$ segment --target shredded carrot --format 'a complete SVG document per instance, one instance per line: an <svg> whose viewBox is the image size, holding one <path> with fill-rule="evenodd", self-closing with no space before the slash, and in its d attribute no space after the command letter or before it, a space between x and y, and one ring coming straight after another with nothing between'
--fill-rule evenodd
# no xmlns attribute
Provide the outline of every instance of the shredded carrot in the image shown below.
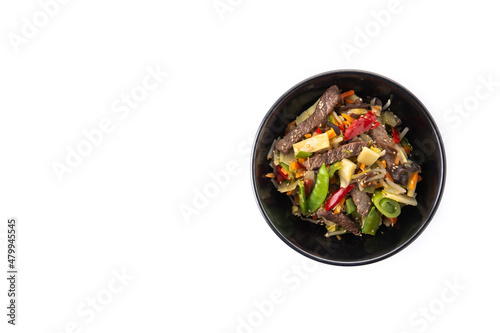
<svg viewBox="0 0 500 333"><path fill-rule="evenodd" d="M341 211L344 205L345 201L345 197L343 197L339 203L337 205L334 210L334 214L339 214Z"/></svg>
<svg viewBox="0 0 500 333"><path fill-rule="evenodd" d="M421 181L423 179L419 174L417 181L417 183Z"/></svg>
<svg viewBox="0 0 500 333"><path fill-rule="evenodd" d="M414 172L410 178L408 185L408 189L410 190L414 190L416 187L417 182L418 178L418 172Z"/></svg>
<svg viewBox="0 0 500 333"><path fill-rule="evenodd" d="M348 126L351 124L347 121L343 121L344 126Z"/></svg>
<svg viewBox="0 0 500 333"><path fill-rule="evenodd" d="M328 134L328 138L332 138L336 136L336 134L334 130L332 129L329 130L325 132Z"/></svg>
<svg viewBox="0 0 500 333"><path fill-rule="evenodd" d="M265 175L265 177L270 178L275 178L275 177L274 173L269 173Z"/></svg>
<svg viewBox="0 0 500 333"><path fill-rule="evenodd" d="M305 174L305 170L303 169L301 170L296 173L296 177L299 178L303 177Z"/></svg>
<svg viewBox="0 0 500 333"><path fill-rule="evenodd" d="M297 170L301 167L300 166L297 162L293 161L290 164L290 168L295 169L293 170Z"/></svg>
<svg viewBox="0 0 500 333"><path fill-rule="evenodd" d="M360 168L362 170L364 170L366 166L365 165L364 163L361 163Z"/></svg>
<svg viewBox="0 0 500 333"><path fill-rule="evenodd" d="M394 181L390 174L388 173L386 173L386 178L390 180L390 181Z"/></svg>
<svg viewBox="0 0 500 333"><path fill-rule="evenodd" d="M298 163L303 164L305 164L303 163L307 160L304 158L298 158Z"/></svg>
<svg viewBox="0 0 500 333"><path fill-rule="evenodd" d="M352 123L355 119L348 115L349 114L343 113L342 112L342 116L350 123Z"/></svg>
<svg viewBox="0 0 500 333"><path fill-rule="evenodd" d="M309 133L308 133L304 135L306 138L309 138L313 135Z"/></svg>
<svg viewBox="0 0 500 333"><path fill-rule="evenodd" d="M295 120L293 121L287 125L286 129L285 130L286 134L287 133L291 131L293 126L295 126L296 122Z"/></svg>
<svg viewBox="0 0 500 333"><path fill-rule="evenodd" d="M384 169L387 167L386 161L384 160L382 160L381 163Z"/></svg>
<svg viewBox="0 0 500 333"><path fill-rule="evenodd" d="M381 110L381 107L377 105L372 106L375 108L379 111Z"/></svg>
<svg viewBox="0 0 500 333"><path fill-rule="evenodd" d="M393 218L391 218L387 217L387 219L392 223L390 224L395 224L397 222L398 218L397 217Z"/></svg>
<svg viewBox="0 0 500 333"><path fill-rule="evenodd" d="M395 165L399 165L399 155L396 156L394 161Z"/></svg>
<svg viewBox="0 0 500 333"><path fill-rule="evenodd" d="M291 195L293 192L293 190L291 190L285 193L288 195Z"/></svg>
<svg viewBox="0 0 500 333"><path fill-rule="evenodd" d="M409 148L410 147L404 146L403 148L407 154L410 154L411 152Z"/></svg>
<svg viewBox="0 0 500 333"><path fill-rule="evenodd" d="M351 103L355 103L356 102L348 99L345 99L345 102L351 104Z"/></svg>
<svg viewBox="0 0 500 333"><path fill-rule="evenodd" d="M376 186L376 188L384 187L382 186L384 185L380 182L378 182Z"/></svg>
<svg viewBox="0 0 500 333"><path fill-rule="evenodd" d="M340 93L340 98L342 99L349 96L354 95L354 90L350 90L345 92L341 94Z"/></svg>

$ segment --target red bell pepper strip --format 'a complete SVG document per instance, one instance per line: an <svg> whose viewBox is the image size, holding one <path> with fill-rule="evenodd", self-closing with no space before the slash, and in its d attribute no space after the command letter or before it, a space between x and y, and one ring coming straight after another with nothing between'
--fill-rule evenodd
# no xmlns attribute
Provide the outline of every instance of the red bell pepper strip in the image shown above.
<svg viewBox="0 0 500 333"><path fill-rule="evenodd" d="M354 186L355 185L349 185L349 186L345 188L341 188L332 195L326 203L325 207L325 211L328 211L336 206L341 200L344 197L351 191Z"/></svg>
<svg viewBox="0 0 500 333"><path fill-rule="evenodd" d="M305 195L306 198L309 197L310 194L312 189L312 183L313 183L311 179L304 179Z"/></svg>
<svg viewBox="0 0 500 333"><path fill-rule="evenodd" d="M374 125L376 121L376 116L371 110L369 112L352 122L349 127L345 130L344 139L346 141L351 139L362 133L371 129Z"/></svg>
<svg viewBox="0 0 500 333"><path fill-rule="evenodd" d="M399 143L401 141L399 133L396 129L396 128L393 127L392 129L392 133L393 137L395 143Z"/></svg>
<svg viewBox="0 0 500 333"><path fill-rule="evenodd" d="M284 180L289 181L288 173L279 165L275 167L277 171L276 178L277 182L280 183Z"/></svg>
<svg viewBox="0 0 500 333"><path fill-rule="evenodd" d="M318 127L315 132L317 134L322 134L322 132L320 128L321 127Z"/></svg>

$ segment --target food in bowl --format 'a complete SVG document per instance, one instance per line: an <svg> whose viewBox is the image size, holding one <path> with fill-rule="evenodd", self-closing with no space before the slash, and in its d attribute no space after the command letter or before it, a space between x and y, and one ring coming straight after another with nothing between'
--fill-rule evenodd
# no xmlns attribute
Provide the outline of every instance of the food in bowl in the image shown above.
<svg viewBox="0 0 500 333"><path fill-rule="evenodd" d="M325 226L326 230L325 237L338 236L349 233L359 236L364 234L375 235L381 224L390 227L395 225L402 210L406 205L417 206L416 191L417 183L422 179L420 166L411 158L413 148L406 136L409 130L397 115L398 110L391 110L391 99L384 104L378 97L359 97L354 90L340 91L336 84L327 89L315 103L300 114L287 126L283 137L275 139L267 155L272 171L266 174L278 191L289 197L292 202L292 213L304 220Z"/></svg>

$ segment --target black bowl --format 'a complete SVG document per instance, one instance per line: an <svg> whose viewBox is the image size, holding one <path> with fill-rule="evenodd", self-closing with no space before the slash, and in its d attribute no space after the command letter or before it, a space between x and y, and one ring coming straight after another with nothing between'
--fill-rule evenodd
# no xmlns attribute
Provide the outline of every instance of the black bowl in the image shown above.
<svg viewBox="0 0 500 333"><path fill-rule="evenodd" d="M265 116L258 130L252 153L252 181L259 208L272 230L289 246L303 255L321 262L337 265L359 265L371 263L384 259L400 251L418 237L430 222L438 207L444 188L446 169L444 147L439 131L431 115L421 102L408 90L394 81L374 73L355 70L340 70L319 74L297 84L278 99ZM404 125L409 127L408 138L414 148L412 159L421 164L423 180L418 184L417 191L418 206L405 206L394 227L386 228L383 224L375 236L365 235L360 237L349 234L343 235L340 240L335 237L325 238L326 228L303 220L291 214L291 202L285 195L277 191L265 174L272 171L266 156L274 139L284 135L284 130L287 124L318 99L328 87L335 84L344 91L354 89L357 95L377 97L384 102L392 96L391 110L401 118Z"/></svg>

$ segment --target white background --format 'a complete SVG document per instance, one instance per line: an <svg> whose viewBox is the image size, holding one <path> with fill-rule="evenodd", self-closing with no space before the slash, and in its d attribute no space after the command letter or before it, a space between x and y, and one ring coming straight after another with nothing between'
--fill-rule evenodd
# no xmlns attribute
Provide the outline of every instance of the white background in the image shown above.
<svg viewBox="0 0 500 333"><path fill-rule="evenodd" d="M34 0L2 1L0 8L0 172L1 268L6 271L5 237L7 217L18 217L19 249L18 326L6 325L7 280L0 282L1 332L340 332L464 332L497 330L499 286L497 234L499 220L494 197L498 189L497 164L500 83L498 35L500 21L491 1L447 2L401 0L395 8L387 1L294 1L224 0L225 12L216 11L213 0L180 1L130 0L115 1L73 0L52 8L54 14L45 23L40 3ZM346 68L370 70L392 78L414 92L430 110L445 137L448 166L446 190L439 210L427 230L406 250L382 262L360 267L334 267L310 261L289 248L271 231L258 210L251 188L249 164L250 146L261 119L279 96L299 81L321 72ZM59 180L52 166L66 161L68 147L74 149L86 139L82 131L96 130L103 119L109 119L114 126L82 160ZM137 91L148 74L147 68L169 73L127 116L114 112L122 95ZM33 22L33 15L41 27L26 38L26 20ZM347 57L339 45L355 46L358 52ZM195 195L208 189L213 192L206 202ZM126 282L115 279L116 274L126 274ZM363 40L360 31L368 30L369 36ZM25 39L17 46L12 36ZM192 215L180 213L190 207ZM483 80L495 82L486 87Z"/></svg>

